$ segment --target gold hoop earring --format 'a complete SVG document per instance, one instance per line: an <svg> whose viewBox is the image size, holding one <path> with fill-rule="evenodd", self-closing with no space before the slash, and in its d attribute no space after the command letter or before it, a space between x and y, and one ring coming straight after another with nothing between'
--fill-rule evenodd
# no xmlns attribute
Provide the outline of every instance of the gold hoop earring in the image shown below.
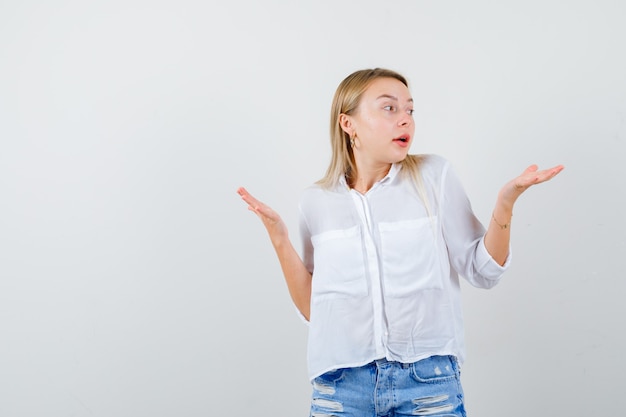
<svg viewBox="0 0 626 417"><path fill-rule="evenodd" d="M356 136L357 138L356 131L350 138L350 144L351 148L355 148L356 140Z"/></svg>

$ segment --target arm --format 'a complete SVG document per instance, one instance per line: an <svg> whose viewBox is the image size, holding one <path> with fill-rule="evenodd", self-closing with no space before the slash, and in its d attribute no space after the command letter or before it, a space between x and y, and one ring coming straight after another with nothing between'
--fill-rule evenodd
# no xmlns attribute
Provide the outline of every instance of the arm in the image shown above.
<svg viewBox="0 0 626 417"><path fill-rule="evenodd" d="M254 198L245 188L241 187L236 191L248 205L248 209L255 213L262 221L269 235L270 239L278 257L288 288L291 297L294 303L306 320L309 320L310 310L311 286L311 274L306 268L300 257L294 248L289 238L287 228L280 216L268 206Z"/></svg>
<svg viewBox="0 0 626 417"><path fill-rule="evenodd" d="M517 199L523 192L533 185L542 183L551 179L563 170L563 166L559 165L549 169L538 171L537 165L531 165L518 177L508 182L499 192L484 240L486 249L496 262L503 265L507 259L510 239L510 226L514 204Z"/></svg>

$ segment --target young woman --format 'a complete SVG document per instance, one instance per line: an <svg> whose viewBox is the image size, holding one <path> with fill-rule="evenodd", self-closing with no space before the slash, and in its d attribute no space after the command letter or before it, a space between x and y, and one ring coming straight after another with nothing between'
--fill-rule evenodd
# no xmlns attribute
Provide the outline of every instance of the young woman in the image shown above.
<svg viewBox="0 0 626 417"><path fill-rule="evenodd" d="M313 387L311 416L413 416L418 415L465 416L463 393L459 377L459 364L464 358L463 322L461 312L459 275L476 287L489 288L496 284L509 264L510 225L515 201L529 187L551 179L564 168L560 165L543 171L532 165L501 189L486 230L473 214L469 201L457 176L444 158L434 155L407 155L414 137L413 102L405 77L395 72L377 68L354 72L341 82L334 96L331 113L332 160L325 176L303 192L300 207L300 232L302 240L302 259L293 247L284 223L278 214L241 187L238 192L249 208L262 220L277 254L293 301L309 324L308 368Z"/></svg>

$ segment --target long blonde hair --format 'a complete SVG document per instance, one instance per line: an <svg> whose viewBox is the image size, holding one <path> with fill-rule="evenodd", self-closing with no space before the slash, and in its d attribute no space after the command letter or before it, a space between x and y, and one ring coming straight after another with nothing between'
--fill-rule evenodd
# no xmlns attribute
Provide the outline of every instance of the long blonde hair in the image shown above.
<svg viewBox="0 0 626 417"><path fill-rule="evenodd" d="M372 82L379 78L393 78L403 83L408 89L408 83L405 77L393 70L379 68L360 70L352 73L341 82L336 91L332 102L330 120L330 137L332 153L330 164L324 176L316 183L325 188L332 188L338 185L339 180L343 176L350 178L356 174L357 169L349 134L342 129L339 122L341 114L351 115L357 110L362 96ZM399 163L403 166L400 175L408 175L411 179L419 196L422 200L430 214L429 206L420 170L422 157L418 155L409 155Z"/></svg>

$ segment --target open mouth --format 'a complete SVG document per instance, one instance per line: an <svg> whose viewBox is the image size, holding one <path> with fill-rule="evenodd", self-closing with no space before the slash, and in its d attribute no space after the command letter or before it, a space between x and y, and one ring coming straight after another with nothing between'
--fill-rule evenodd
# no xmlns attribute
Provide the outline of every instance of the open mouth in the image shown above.
<svg viewBox="0 0 626 417"><path fill-rule="evenodd" d="M394 141L398 141L400 142L407 143L409 141L409 137L410 136L406 135L394 139Z"/></svg>

